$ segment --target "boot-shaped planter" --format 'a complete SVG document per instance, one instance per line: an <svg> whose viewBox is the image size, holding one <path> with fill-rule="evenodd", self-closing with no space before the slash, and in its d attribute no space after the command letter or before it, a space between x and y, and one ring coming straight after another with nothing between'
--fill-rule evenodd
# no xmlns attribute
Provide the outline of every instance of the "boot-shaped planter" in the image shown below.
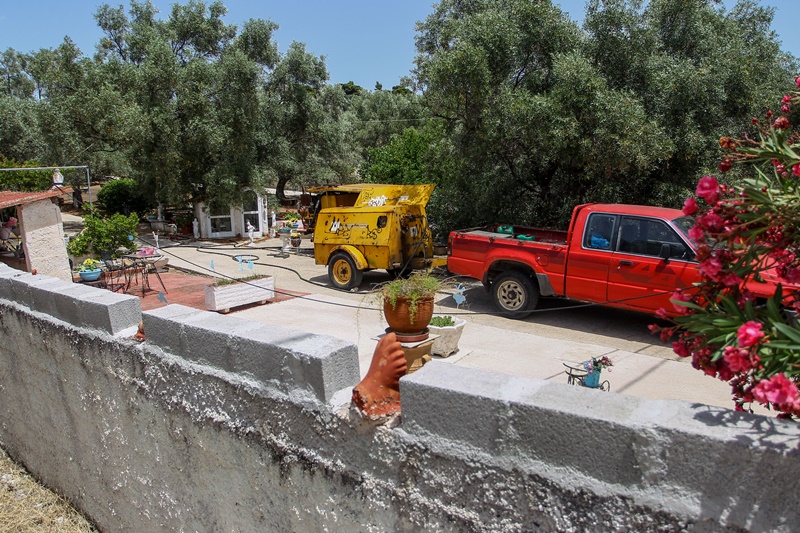
<svg viewBox="0 0 800 533"><path fill-rule="evenodd" d="M399 380L405 374L407 369L405 356L400 343L394 333L390 332L380 339L376 348L368 371L365 378L353 389L352 402L362 415L372 420L376 420L399 413L401 409L400 403Z"/></svg>

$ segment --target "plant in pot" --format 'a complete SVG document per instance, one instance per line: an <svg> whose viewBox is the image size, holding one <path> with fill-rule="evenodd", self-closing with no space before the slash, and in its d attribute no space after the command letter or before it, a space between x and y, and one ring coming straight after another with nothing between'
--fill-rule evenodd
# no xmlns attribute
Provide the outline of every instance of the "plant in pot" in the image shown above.
<svg viewBox="0 0 800 533"><path fill-rule="evenodd" d="M437 336L432 346L431 351L433 355L437 355L443 357L448 357L458 351L458 345L463 329L466 324L466 320L445 315L447 316L433 316L428 327L430 333Z"/></svg>
<svg viewBox="0 0 800 533"><path fill-rule="evenodd" d="M101 265L100 261L92 258L88 258L78 265L77 270L82 280L87 281L95 281L99 279L102 273Z"/></svg>
<svg viewBox="0 0 800 533"><path fill-rule="evenodd" d="M396 333L401 340L406 339L406 342L413 342L409 338L424 340L428 335L427 329L433 314L434 302L434 296L441 286L442 281L426 272L420 271L411 274L408 278L398 278L382 285L380 289L380 295L383 301L383 312L390 329Z"/></svg>

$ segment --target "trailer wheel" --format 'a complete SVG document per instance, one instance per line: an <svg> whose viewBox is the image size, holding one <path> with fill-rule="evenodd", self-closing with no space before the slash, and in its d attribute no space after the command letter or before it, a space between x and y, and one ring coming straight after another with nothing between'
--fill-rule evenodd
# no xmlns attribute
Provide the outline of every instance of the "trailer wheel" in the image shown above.
<svg viewBox="0 0 800 533"><path fill-rule="evenodd" d="M515 319L520 319L529 315L537 307L539 296L539 290L526 275L516 271L506 271L496 276L491 285L491 293L495 307L505 316Z"/></svg>
<svg viewBox="0 0 800 533"><path fill-rule="evenodd" d="M361 284L363 272L357 269L355 263L349 254L341 252L333 255L328 264L328 274L331 282L336 289L348 290Z"/></svg>

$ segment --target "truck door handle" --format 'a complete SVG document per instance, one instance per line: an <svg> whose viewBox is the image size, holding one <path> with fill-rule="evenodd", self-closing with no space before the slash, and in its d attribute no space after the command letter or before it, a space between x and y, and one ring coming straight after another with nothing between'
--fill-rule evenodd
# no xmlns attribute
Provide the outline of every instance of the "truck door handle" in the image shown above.
<svg viewBox="0 0 800 533"><path fill-rule="evenodd" d="M629 260L620 260L619 263L620 265L631 266L633 265L633 262Z"/></svg>

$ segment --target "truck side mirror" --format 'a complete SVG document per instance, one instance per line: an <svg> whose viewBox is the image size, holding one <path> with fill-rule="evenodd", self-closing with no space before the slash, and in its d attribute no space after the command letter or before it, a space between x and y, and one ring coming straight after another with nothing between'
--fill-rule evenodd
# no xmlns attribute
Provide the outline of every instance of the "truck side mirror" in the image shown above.
<svg viewBox="0 0 800 533"><path fill-rule="evenodd" d="M669 260L671 256L671 245L668 243L663 243L660 250L659 257L663 259L666 264L670 262Z"/></svg>

